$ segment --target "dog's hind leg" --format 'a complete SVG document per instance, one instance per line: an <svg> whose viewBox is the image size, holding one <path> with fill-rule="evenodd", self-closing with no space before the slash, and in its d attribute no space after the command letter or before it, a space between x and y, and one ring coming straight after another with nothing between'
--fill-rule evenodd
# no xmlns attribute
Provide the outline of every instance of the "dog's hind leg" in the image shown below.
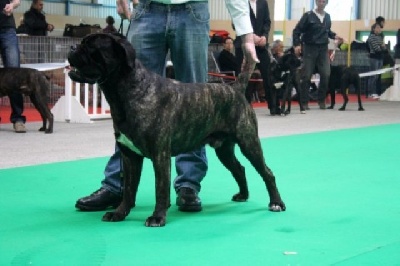
<svg viewBox="0 0 400 266"><path fill-rule="evenodd" d="M362 105L361 94L361 81L359 75L354 81L354 86L357 93L358 103L359 106L358 111L363 111L365 110Z"/></svg>
<svg viewBox="0 0 400 266"><path fill-rule="evenodd" d="M335 104L336 88L334 88L332 84L329 84L330 88L329 86L328 91L329 89L328 93L330 97L330 101L331 103L329 107L326 108L329 109L334 109Z"/></svg>
<svg viewBox="0 0 400 266"><path fill-rule="evenodd" d="M261 147L260 141L256 133L244 136L238 140L238 144L243 154L250 162L260 175L265 183L270 199L269 205L269 210L276 212L285 211L286 207L284 203L281 198L280 194L276 185L275 177L270 169L266 165Z"/></svg>
<svg viewBox="0 0 400 266"><path fill-rule="evenodd" d="M46 97L40 97L37 93L34 93L30 95L30 99L32 103L38 111L40 113L42 120L42 126L39 130L39 131L43 131L47 134L48 133L52 133L53 131L53 126L54 120L53 115L48 107L46 103L46 99L42 99ZM47 122L48 120L48 128L46 128Z"/></svg>
<svg viewBox="0 0 400 266"><path fill-rule="evenodd" d="M234 153L234 143L226 140L221 146L215 149L217 156L223 165L230 171L233 176L239 187L239 192L232 197L232 201L242 202L247 200L249 196L247 182L245 174L245 170L244 168L237 159Z"/></svg>
<svg viewBox="0 0 400 266"><path fill-rule="evenodd" d="M342 80L340 84L340 88L343 98L344 102L341 108L337 109L340 111L345 111L348 101L348 94L349 82Z"/></svg>
<svg viewBox="0 0 400 266"><path fill-rule="evenodd" d="M134 153L123 146L119 145L122 154L123 184L123 197L122 201L115 211L111 212L106 212L103 217L101 221L116 222L124 220L126 216L130 213L131 208L135 207L136 197L138 187L142 170L144 157Z"/></svg>

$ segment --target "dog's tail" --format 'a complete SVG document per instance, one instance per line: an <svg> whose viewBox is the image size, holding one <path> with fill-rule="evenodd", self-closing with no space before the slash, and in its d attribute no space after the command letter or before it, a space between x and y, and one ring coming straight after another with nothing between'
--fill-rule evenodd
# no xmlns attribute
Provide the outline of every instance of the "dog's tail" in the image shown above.
<svg viewBox="0 0 400 266"><path fill-rule="evenodd" d="M233 85L234 89L241 91L244 94L246 90L248 83L255 68L256 62L245 62L243 68L242 66L242 71L239 75L237 80Z"/></svg>

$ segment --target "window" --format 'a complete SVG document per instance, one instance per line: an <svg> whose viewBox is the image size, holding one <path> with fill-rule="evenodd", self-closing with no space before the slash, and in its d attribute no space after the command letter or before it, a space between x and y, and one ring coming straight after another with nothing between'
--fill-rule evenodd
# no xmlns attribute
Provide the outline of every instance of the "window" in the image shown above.
<svg viewBox="0 0 400 266"><path fill-rule="evenodd" d="M394 50L394 46L396 45L396 36L397 32L395 31L382 31L382 32L384 35L384 41L387 45L390 41L390 49L393 50ZM360 41L366 42L367 39L370 34L370 31L357 31L356 34L356 39Z"/></svg>

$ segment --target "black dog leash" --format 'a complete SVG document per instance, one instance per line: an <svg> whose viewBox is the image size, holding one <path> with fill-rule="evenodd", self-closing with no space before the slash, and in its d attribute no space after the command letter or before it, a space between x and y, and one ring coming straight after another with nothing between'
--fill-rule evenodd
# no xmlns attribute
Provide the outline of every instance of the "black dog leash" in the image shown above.
<svg viewBox="0 0 400 266"><path fill-rule="evenodd" d="M122 35L123 35L123 19L121 19L121 22L119 28L117 32L118 33Z"/></svg>

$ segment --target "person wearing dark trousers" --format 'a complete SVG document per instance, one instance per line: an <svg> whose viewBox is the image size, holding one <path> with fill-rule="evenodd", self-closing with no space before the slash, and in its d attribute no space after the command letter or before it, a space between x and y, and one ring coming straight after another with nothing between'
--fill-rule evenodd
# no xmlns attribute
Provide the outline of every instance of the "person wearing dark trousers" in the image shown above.
<svg viewBox="0 0 400 266"><path fill-rule="evenodd" d="M271 27L271 23L268 4L266 0L249 0L250 10L250 17L254 33L254 40L256 45L256 49L257 55L260 61L256 66L259 70L261 74L263 80L263 84L265 92L265 96L268 106L269 111L271 115L280 114L279 106L274 99L276 99L275 91L271 83L270 74L270 57L268 49L268 37ZM241 66L243 59L243 53L241 47L241 42L240 38L236 38L235 42L236 58Z"/></svg>
<svg viewBox="0 0 400 266"><path fill-rule="evenodd" d="M370 71L373 71L381 69L383 65L383 53L387 51L387 48L383 41L381 34L381 28L380 24L376 23L372 27L373 31L368 38L367 43L369 47L370 67ZM375 99L379 99L380 93L379 88L376 84L380 75L374 75L369 77L368 83L368 87L374 90L370 96Z"/></svg>
<svg viewBox="0 0 400 266"><path fill-rule="evenodd" d="M331 20L330 15L326 12L324 10L329 0L315 0L316 8L303 14L303 15L293 30L293 46L297 54L300 54L302 48L304 67L300 84L300 97L299 101L301 113L305 114L305 110L308 109L309 94L308 91L310 87L311 77L314 71L316 67L320 76L320 83L318 91L318 103L320 109L326 109L325 101L330 75L330 62L328 50L329 39L336 39L342 42L342 38L331 30Z"/></svg>
<svg viewBox="0 0 400 266"><path fill-rule="evenodd" d="M376 92L378 96L380 96L382 92L382 84L381 75L378 75L376 81ZM379 16L375 18L375 24L379 24L382 30L383 30L385 23L385 18L381 16ZM383 41L384 41L384 35L382 31L380 34L380 35ZM374 34L374 30L372 25L371 28L371 34Z"/></svg>
<svg viewBox="0 0 400 266"><path fill-rule="evenodd" d="M134 12L130 13L127 0L117 0L117 6L118 14L123 18L131 19L131 23L127 34L127 38L136 50L136 58L148 69L160 75L164 74L167 55L170 51L171 60L175 70L175 79L182 82L191 83L203 83L207 81L208 66L209 22L210 16L208 2L184 0L179 1L169 0L142 0L136 1L137 5ZM177 194L176 203L179 211L188 211L197 212L202 210L201 200L198 194L201 188L201 181L205 177L208 167L205 146L194 151L176 156L175 161L177 176L174 182L174 188ZM104 172L105 177L100 188L88 196L78 199L75 206L82 211L98 211L117 206L122 201L121 190L121 177L123 166L121 166L121 153L118 147L108 162ZM226 0L226 5L230 13L238 35L242 38L247 61L257 63L257 59L247 0ZM176 23L167 23L172 20Z"/></svg>
<svg viewBox="0 0 400 266"><path fill-rule="evenodd" d="M18 39L16 33L16 26L13 14L13 12L20 4L20 0L0 0L0 8L2 12L0 12L0 46L1 56L3 63L4 67L20 68L20 55L18 43ZM13 123L15 132L18 133L25 133L26 131L25 125L26 117L22 115L24 110L23 95L18 92L13 92L9 97L12 111L10 118L11 123Z"/></svg>

